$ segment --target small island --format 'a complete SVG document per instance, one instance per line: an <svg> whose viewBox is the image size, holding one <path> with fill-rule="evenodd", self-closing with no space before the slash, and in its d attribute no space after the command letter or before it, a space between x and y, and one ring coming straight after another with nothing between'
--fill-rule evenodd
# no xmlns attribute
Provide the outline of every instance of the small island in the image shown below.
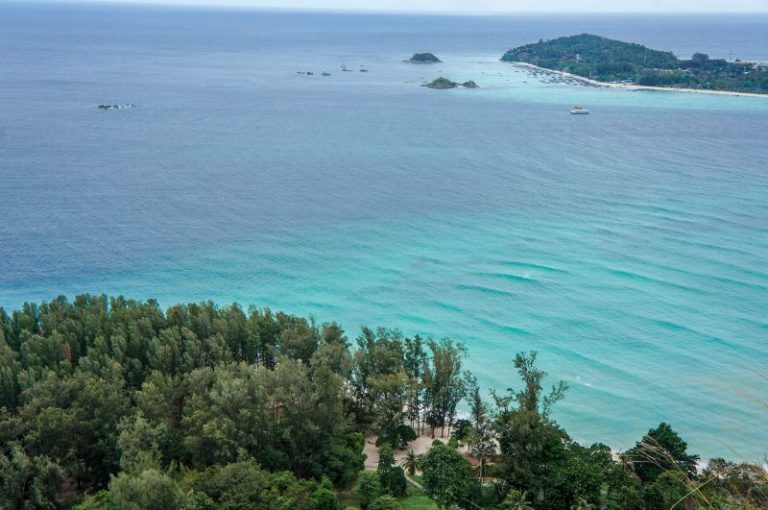
<svg viewBox="0 0 768 510"><path fill-rule="evenodd" d="M629 86L758 94L768 94L768 66L760 63L714 59L703 53L695 53L690 60L679 60L672 52L653 50L639 44L623 42L589 34L582 34L525 45L508 50L500 60L510 62L523 63L552 71L573 75L595 85Z"/></svg>
<svg viewBox="0 0 768 510"><path fill-rule="evenodd" d="M440 77L424 85L425 87L435 89L450 89L459 87L466 88L478 88L478 85L472 80L466 81L462 83L456 82L453 81L444 77Z"/></svg>
<svg viewBox="0 0 768 510"><path fill-rule="evenodd" d="M420 64L424 64L441 63L441 60L433 54L428 52L424 52L420 53L416 53L409 59L405 62Z"/></svg>

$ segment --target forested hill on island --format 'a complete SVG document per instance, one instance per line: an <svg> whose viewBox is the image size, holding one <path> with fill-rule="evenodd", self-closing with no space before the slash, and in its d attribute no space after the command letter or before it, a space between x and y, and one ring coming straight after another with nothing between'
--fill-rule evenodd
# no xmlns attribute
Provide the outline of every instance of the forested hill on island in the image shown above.
<svg viewBox="0 0 768 510"><path fill-rule="evenodd" d="M589 34L582 34L525 45L508 50L502 57L502 61L527 63L551 70L566 72L601 82L624 82L638 85L755 93L768 93L768 66L760 63L711 59L707 54L695 53L690 60L680 60L672 52L653 50L639 44L623 42Z"/></svg>

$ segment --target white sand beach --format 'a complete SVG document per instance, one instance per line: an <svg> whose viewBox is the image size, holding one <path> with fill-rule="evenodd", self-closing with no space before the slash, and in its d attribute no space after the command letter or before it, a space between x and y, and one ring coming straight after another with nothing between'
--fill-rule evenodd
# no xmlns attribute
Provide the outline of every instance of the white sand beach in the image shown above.
<svg viewBox="0 0 768 510"><path fill-rule="evenodd" d="M652 91L675 92L713 95L730 96L758 97L768 99L768 94L763 94L743 92L700 89L679 88L669 87L647 86L622 83L603 82L587 78L567 72L540 67L535 65L523 62L514 62L511 64L521 67L558 75L571 79L577 80L597 87L614 88L623 89L631 91Z"/></svg>

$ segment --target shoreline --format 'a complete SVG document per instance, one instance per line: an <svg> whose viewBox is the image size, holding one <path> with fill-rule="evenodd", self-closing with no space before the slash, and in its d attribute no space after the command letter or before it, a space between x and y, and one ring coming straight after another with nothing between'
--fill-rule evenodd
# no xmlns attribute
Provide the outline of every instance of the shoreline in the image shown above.
<svg viewBox="0 0 768 510"><path fill-rule="evenodd" d="M516 66L550 73L592 85L597 87L614 88L622 89L632 91L657 91L700 94L713 95L751 97L768 98L768 94L763 94L748 92L726 91L703 89L678 88L670 87L649 86L620 83L602 82L563 71L550 69L523 62L509 62Z"/></svg>
<svg viewBox="0 0 768 510"><path fill-rule="evenodd" d="M431 449L434 441L439 440L444 444L448 444L448 439L437 435L432 439L431 434L425 432L418 435L416 439L408 443L405 448L398 448L394 449L393 453L396 465L402 465L408 451L414 451L415 455L423 456ZM364 463L364 470L371 471L377 470L379 459L379 449L375 444L378 436L375 434L366 434L364 440L365 441L363 451L366 456ZM474 459L467 444L463 444L456 449L466 459L471 462ZM612 459L616 462L620 462L621 456L626 450L617 449L610 447ZM701 459L696 462L697 469L700 474L708 466L710 459Z"/></svg>

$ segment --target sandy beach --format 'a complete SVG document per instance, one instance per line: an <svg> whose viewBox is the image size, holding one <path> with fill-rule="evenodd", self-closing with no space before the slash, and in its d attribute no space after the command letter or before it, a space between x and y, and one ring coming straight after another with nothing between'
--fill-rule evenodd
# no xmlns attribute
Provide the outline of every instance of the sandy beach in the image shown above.
<svg viewBox="0 0 768 510"><path fill-rule="evenodd" d="M430 434L422 434L413 441L409 443L405 449L394 450L395 463L401 466L409 451L413 450L417 456L425 455L430 449L434 441L437 440L443 443L447 443L448 439L437 436L433 439ZM378 449L375 445L377 439L377 435L368 435L365 439L365 443L363 452L366 456L365 465L365 470L377 470L379 459L379 453ZM470 458L469 449L467 445L461 445L457 450L466 458Z"/></svg>
<svg viewBox="0 0 768 510"><path fill-rule="evenodd" d="M603 82L587 78L567 72L540 67L535 65L523 62L514 62L511 64L521 67L558 75L583 82L597 87L616 88L632 91L652 91L675 92L700 94L730 96L738 96L768 98L768 94L763 94L743 92L700 89L678 88L668 87L648 86L620 83Z"/></svg>

